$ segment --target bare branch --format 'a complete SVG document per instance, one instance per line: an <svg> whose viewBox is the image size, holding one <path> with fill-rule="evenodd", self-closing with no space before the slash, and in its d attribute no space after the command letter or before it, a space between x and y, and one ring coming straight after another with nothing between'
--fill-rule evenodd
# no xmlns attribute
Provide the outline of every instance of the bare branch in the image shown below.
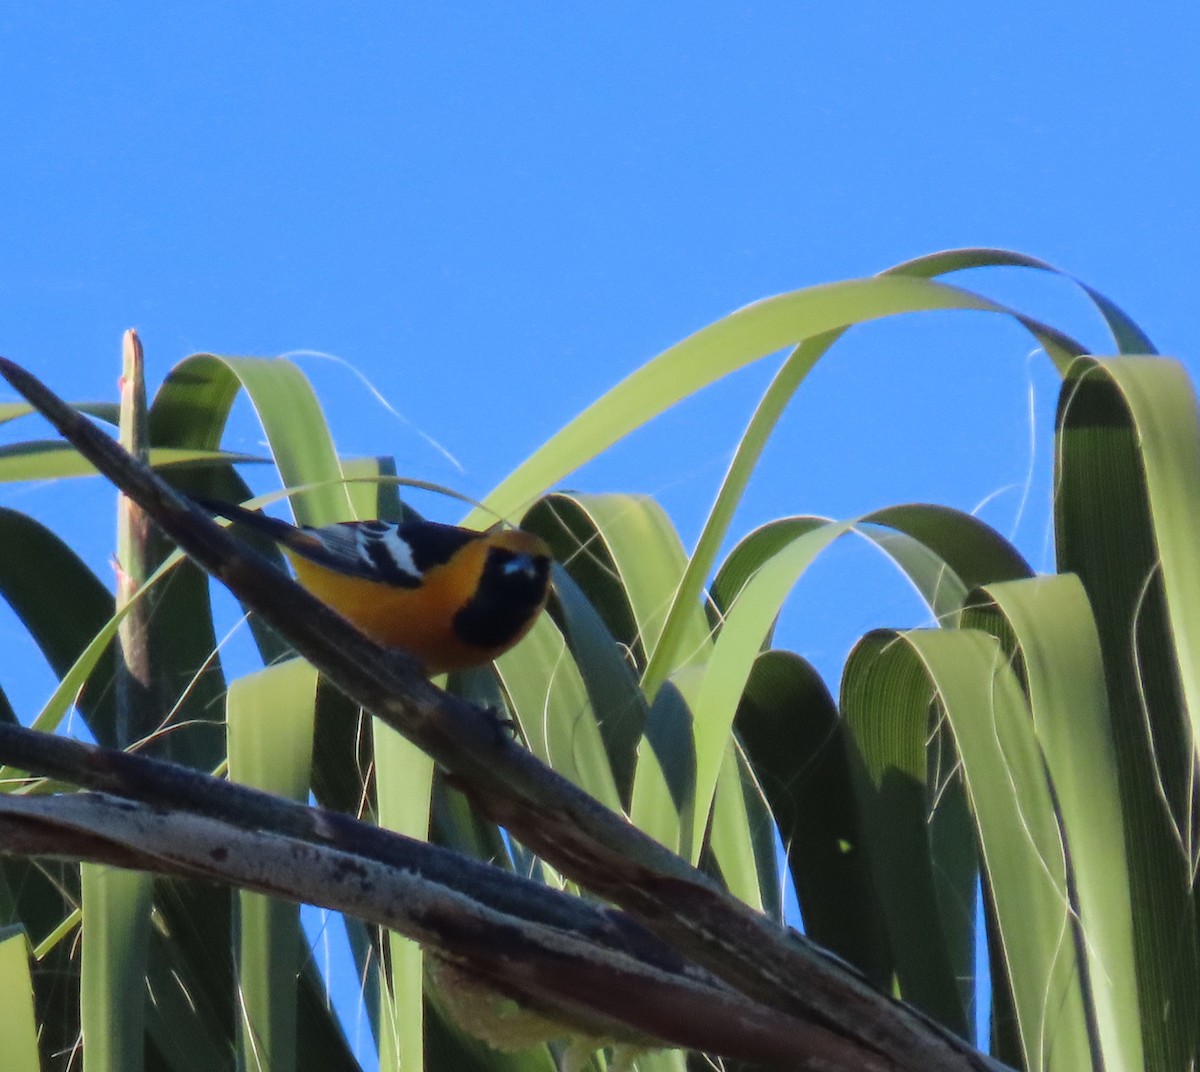
<svg viewBox="0 0 1200 1072"><path fill-rule="evenodd" d="M387 865L328 846L261 831L247 831L204 816L172 812L102 794L84 793L41 797L0 795L0 844L5 852L62 856L232 884L269 895L321 905L393 929L416 940L478 985L518 1000L549 1023L550 1038L583 1038L648 1047L681 1046L784 1068L805 1064L831 1070L888 1072L897 1066L883 1058L865 1058L860 1050L829 1032L754 1003L692 965L671 971L617 949L605 949L574 932L541 925L500 912L416 872Z"/></svg>

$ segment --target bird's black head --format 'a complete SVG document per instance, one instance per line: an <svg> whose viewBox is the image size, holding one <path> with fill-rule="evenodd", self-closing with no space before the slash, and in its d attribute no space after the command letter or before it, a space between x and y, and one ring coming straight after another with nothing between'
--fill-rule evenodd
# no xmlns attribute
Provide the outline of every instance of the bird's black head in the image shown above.
<svg viewBox="0 0 1200 1072"><path fill-rule="evenodd" d="M504 533L505 540L489 547L479 584L473 596L454 616L455 631L462 640L484 649L505 649L515 643L529 630L548 597L551 563L549 548L537 537L518 530Z"/></svg>

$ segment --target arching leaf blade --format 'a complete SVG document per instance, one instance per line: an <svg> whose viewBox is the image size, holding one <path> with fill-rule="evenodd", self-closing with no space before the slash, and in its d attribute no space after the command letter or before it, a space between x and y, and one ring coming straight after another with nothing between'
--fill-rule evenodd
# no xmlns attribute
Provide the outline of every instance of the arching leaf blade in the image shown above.
<svg viewBox="0 0 1200 1072"><path fill-rule="evenodd" d="M329 429L311 384L295 364L285 359L196 354L179 363L167 376L152 405L150 416L151 438L156 444L169 429L171 435L214 448L218 445L238 390L244 388L265 432L285 488L318 485L297 496L294 506L301 521L314 525L347 518L350 506L340 481L342 474Z"/></svg>
<svg viewBox="0 0 1200 1072"><path fill-rule="evenodd" d="M844 739L845 728L831 695L814 667L792 652L772 650L758 656L738 707L736 729L774 815L784 845L806 933L815 941L857 966L878 988L889 986L893 969L882 914L862 845L861 807L853 790Z"/></svg>
<svg viewBox="0 0 1200 1072"><path fill-rule="evenodd" d="M378 1038L381 1069L400 1068L421 1072L424 1067L425 1031L423 1012L424 977L424 954L418 944L398 934L383 932L382 939L388 946L386 986L380 988L380 1005ZM434 772L433 760L390 728L376 721L373 727L374 755L377 771L378 822L380 826L425 841L429 834L431 792Z"/></svg>
<svg viewBox="0 0 1200 1072"><path fill-rule="evenodd" d="M991 267L1025 267L1061 276L1081 289L1104 319L1119 349L1124 353L1155 353L1155 348L1143 330L1111 300L1079 279L1038 258L1005 249L979 247L947 250L912 259L887 270L886 274L904 274L930 278L968 269Z"/></svg>
<svg viewBox="0 0 1200 1072"><path fill-rule="evenodd" d="M552 609L586 689L616 788L626 807L631 796L638 747L648 718L648 706L629 661L582 590L567 571L556 565L554 569Z"/></svg>
<svg viewBox="0 0 1200 1072"><path fill-rule="evenodd" d="M46 527L21 512L0 508L0 590L59 678L64 678L83 653L89 650L98 634L113 622L114 600L110 592L64 541ZM112 746L116 741L112 683L114 675L112 653L105 641L93 650L93 660L79 675L66 702L68 706L78 693L78 705L97 740ZM115 634L115 623L107 638Z"/></svg>
<svg viewBox="0 0 1200 1072"><path fill-rule="evenodd" d="M929 818L936 792L931 783L934 771L926 746L931 738L930 701L935 692L920 666L893 633L882 631L866 635L852 651L843 674L840 703L849 747L848 760L862 825L861 841L855 846L872 875L886 930L884 946L891 956L900 995L967 1038L971 1027L957 981L953 942L949 938L937 890L936 869Z"/></svg>
<svg viewBox="0 0 1200 1072"><path fill-rule="evenodd" d="M1091 1066L1092 1052L1081 982L1070 937L1065 868L1056 814L1024 694L996 639L974 630L920 630L909 633L876 632L865 637L850 655L843 684L843 708L859 748L867 783L888 799L877 798L876 823L888 821L898 812L897 799L911 798L908 851L899 851L900 831L871 828L871 838L888 864L888 882L880 886L891 913L910 922L893 930L902 989L910 968L924 973L934 962L931 938L942 927L939 921L919 923L935 902L926 891L930 862L921 863L919 813L927 798L925 742L931 702L951 728L975 818L990 891L1003 944L991 953L1004 966L1013 995L1027 1068L1068 1070ZM915 864L927 874L904 898L899 880ZM946 977L934 991L947 999L954 981ZM893 750L901 723L908 727L901 750Z"/></svg>
<svg viewBox="0 0 1200 1072"><path fill-rule="evenodd" d="M996 635L1019 670L1032 713L1034 729L1045 760L1068 851L1077 957L1088 973L1087 989L1098 1047L1108 1068L1137 1068L1145 1065L1141 1039L1143 1018L1137 986L1129 866L1126 849L1116 751L1098 636L1088 600L1077 577L1068 574L990 585L981 592L963 617L966 628L981 628Z"/></svg>
<svg viewBox="0 0 1200 1072"><path fill-rule="evenodd" d="M487 508L503 517L515 514L562 478L636 428L703 387L767 355L809 339L859 323L907 312L956 309L1008 313L1003 306L961 289L912 276L890 275L826 284L768 298L740 309L691 335L641 367L565 426L500 484L484 501ZM1074 345L1071 355L1083 350Z"/></svg>
<svg viewBox="0 0 1200 1072"><path fill-rule="evenodd" d="M1200 1046L1200 937L1194 881L1195 779L1200 692L1194 660L1200 633L1194 601L1200 589L1192 526L1200 515L1197 499L1197 422L1193 389L1180 365L1165 358L1080 359L1072 368L1060 397L1057 434L1055 520L1060 570L1078 573L1094 613L1104 660L1126 828L1139 991L1143 1009L1173 1009L1170 1018L1144 1017L1143 1045L1151 1067L1185 1064Z"/></svg>
<svg viewBox="0 0 1200 1072"><path fill-rule="evenodd" d="M0 1021L0 1066L15 1072L40 1072L40 1060L37 1042L38 1027L34 1008L32 980L29 965L29 947L24 929L18 926L0 927L0 987L5 995L5 1015Z"/></svg>
<svg viewBox="0 0 1200 1072"><path fill-rule="evenodd" d="M81 1029L89 1045L88 1067L104 1072L120 1072L143 1067L145 1055L146 1001L130 998L144 995L148 968L150 917L153 877L140 873L87 863L81 865L82 907L82 938L80 994Z"/></svg>
<svg viewBox="0 0 1200 1072"><path fill-rule="evenodd" d="M98 401L71 402L72 408L115 426L119 418L119 404L114 402ZM8 403L0 403L0 425L21 417L33 414L35 410L30 404L23 402L12 402Z"/></svg>
<svg viewBox="0 0 1200 1072"><path fill-rule="evenodd" d="M28 441L0 447L0 483L37 480L50 480L97 475L95 468L65 442L48 440L44 441ZM151 449L148 461L152 467L166 469L192 468L201 470L233 464L262 463L264 459L254 455L224 452L161 447Z"/></svg>
<svg viewBox="0 0 1200 1072"><path fill-rule="evenodd" d="M782 896L774 854L773 826L750 770L731 735L716 781L705 848L705 860L711 859L729 892L754 908L764 911L778 920L782 920Z"/></svg>
<svg viewBox="0 0 1200 1072"><path fill-rule="evenodd" d="M560 631L547 616L542 616L519 645L496 660L496 670L511 711L535 755L613 810L620 810L621 802L588 692Z"/></svg>
<svg viewBox="0 0 1200 1072"><path fill-rule="evenodd" d="M226 705L231 779L295 800L307 799L310 783L317 672L302 660L294 659L236 679L230 686ZM242 1058L247 1068L261 1064L285 1071L296 1068L297 993L302 939L298 906L256 893L239 891L238 978Z"/></svg>
<svg viewBox="0 0 1200 1072"><path fill-rule="evenodd" d="M696 777L696 803L691 834L693 859L697 858L723 754L747 680L759 652L768 644L773 624L787 595L809 564L828 544L851 528L845 523L810 524L811 519L786 519L758 530L731 553L721 576L725 578L751 560L758 562L725 612L724 623L703 672L695 703ZM744 548L770 544L773 533L786 533L788 538L781 548L769 554L749 554Z"/></svg>

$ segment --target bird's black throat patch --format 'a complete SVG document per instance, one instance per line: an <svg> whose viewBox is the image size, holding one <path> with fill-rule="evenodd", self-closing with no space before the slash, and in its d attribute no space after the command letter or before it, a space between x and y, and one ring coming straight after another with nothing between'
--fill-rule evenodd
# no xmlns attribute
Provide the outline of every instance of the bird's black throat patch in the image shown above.
<svg viewBox="0 0 1200 1072"><path fill-rule="evenodd" d="M464 642L483 649L504 647L521 633L545 598L550 568L549 559L541 556L529 556L494 547L489 550L478 588L474 595L456 614L453 621L455 634ZM512 566L522 558L530 558L529 568L513 570Z"/></svg>

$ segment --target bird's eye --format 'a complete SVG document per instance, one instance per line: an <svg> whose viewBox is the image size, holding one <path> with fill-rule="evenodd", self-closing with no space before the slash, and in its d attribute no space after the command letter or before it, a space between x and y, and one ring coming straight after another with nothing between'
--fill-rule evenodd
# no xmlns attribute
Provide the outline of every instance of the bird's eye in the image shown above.
<svg viewBox="0 0 1200 1072"><path fill-rule="evenodd" d="M526 574L532 576L535 570L534 558L527 554L517 554L504 563L502 567L502 573L506 576L513 576L519 574Z"/></svg>

